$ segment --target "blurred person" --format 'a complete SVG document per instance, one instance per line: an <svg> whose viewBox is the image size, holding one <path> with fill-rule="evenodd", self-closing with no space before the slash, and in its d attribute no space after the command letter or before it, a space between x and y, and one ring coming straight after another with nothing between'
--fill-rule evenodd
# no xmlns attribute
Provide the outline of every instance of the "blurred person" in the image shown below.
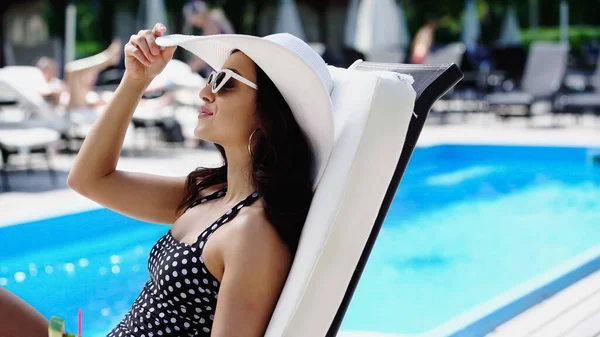
<svg viewBox="0 0 600 337"><path fill-rule="evenodd" d="M59 70L57 61L50 57L42 56L35 64L35 66L40 69L49 88L40 93L44 96L44 98L53 104L56 105L60 104L60 100L61 96L66 89L62 80L59 79Z"/></svg>
<svg viewBox="0 0 600 337"><path fill-rule="evenodd" d="M214 8L215 9L209 9L207 4L201 0L192 0L185 4L183 10L186 22L192 30L193 34L209 35L224 34L235 34L234 29L222 10ZM212 70L205 62L193 54L188 62L193 72L196 72L206 78Z"/></svg>
<svg viewBox="0 0 600 337"><path fill-rule="evenodd" d="M150 251L148 267L151 276L127 314L107 336L167 336L258 337L264 334L288 274L315 189L332 149L332 130L326 122L332 118L331 90L333 83L326 64L310 46L289 34L279 34L262 38L240 35L230 36L225 47L221 36L191 37L199 46L193 51L222 69L210 74L208 84L198 93L203 101L194 133L198 138L214 143L222 156L223 165L215 168L199 168L182 177L161 176L116 170L127 127L145 89L172 58L177 45L190 37L173 36L159 47L155 40L167 30L164 25L158 24L151 30L139 31L125 46L125 73L113 97L85 140L68 177L68 185L77 192L112 210L147 222L173 225ZM48 322L34 308L0 287L1 336L46 337ZM279 69L283 66L305 69L293 77ZM279 53L285 47L289 52Z"/></svg>
<svg viewBox="0 0 600 337"><path fill-rule="evenodd" d="M96 114L94 109L104 105L109 94L105 93L101 96L92 89L96 83L98 74L104 70L119 63L121 58L122 48L121 40L115 39L107 49L95 55L81 59L69 62L65 66L64 82L59 78L58 63L53 59L45 56L40 58L34 65L40 69L48 86L48 88L39 93L56 106L61 105L65 105L69 113L89 115L89 118L93 118Z"/></svg>
<svg viewBox="0 0 600 337"><path fill-rule="evenodd" d="M416 64L423 64L425 60L431 49L431 47L434 41L437 24L435 20L431 19L426 22L418 31L413 39L411 55L411 63Z"/></svg>
<svg viewBox="0 0 600 337"><path fill-rule="evenodd" d="M93 88L96 83L99 73L108 68L116 65L120 62L122 55L122 44L120 39L114 39L107 49L95 55L81 59L69 62L65 66L65 83L69 96L67 108L70 111L84 110L91 107L106 104L97 95L93 95Z"/></svg>

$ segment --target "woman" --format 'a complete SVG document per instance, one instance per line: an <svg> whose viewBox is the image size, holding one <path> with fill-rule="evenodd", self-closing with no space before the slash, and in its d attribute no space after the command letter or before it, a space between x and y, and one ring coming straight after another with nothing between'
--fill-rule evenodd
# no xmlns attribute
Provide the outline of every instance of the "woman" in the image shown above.
<svg viewBox="0 0 600 337"><path fill-rule="evenodd" d="M332 83L326 64L308 45L286 33L264 38L236 35L213 37L162 37L162 51L156 40L167 29L158 23L152 31L141 31L132 37L125 47L126 73L114 96L86 139L68 178L68 185L77 192L111 209L129 216L151 222L173 224L170 230L153 247L149 259L150 279L124 319L110 332L108 336L263 336L288 273L315 188L323 171L332 148L333 132L331 99ZM199 168L185 177L166 177L117 171L116 166L126 129L134 109L146 87L172 57L178 44L206 60L214 68L223 70L212 75L200 94L204 102L195 131L197 137L215 143L224 160L222 168ZM0 327L0 336L45 336L47 321L31 307L5 291L0 291L0 310L7 318Z"/></svg>

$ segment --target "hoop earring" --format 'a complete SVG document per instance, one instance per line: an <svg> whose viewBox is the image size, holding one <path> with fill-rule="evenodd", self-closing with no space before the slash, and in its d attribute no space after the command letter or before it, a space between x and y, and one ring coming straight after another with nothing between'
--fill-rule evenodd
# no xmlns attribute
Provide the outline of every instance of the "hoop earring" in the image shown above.
<svg viewBox="0 0 600 337"><path fill-rule="evenodd" d="M251 158L253 159L253 154L251 150L252 139L254 135L259 129L255 129L251 134L249 138L248 146L248 150Z"/></svg>

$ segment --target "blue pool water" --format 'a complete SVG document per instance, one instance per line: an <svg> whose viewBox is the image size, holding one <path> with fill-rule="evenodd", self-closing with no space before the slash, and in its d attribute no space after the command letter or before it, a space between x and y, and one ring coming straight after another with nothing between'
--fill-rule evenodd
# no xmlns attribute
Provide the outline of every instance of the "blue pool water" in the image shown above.
<svg viewBox="0 0 600 337"><path fill-rule="evenodd" d="M424 332L560 264L600 243L600 164L593 165L586 149L529 147L443 145L417 149L408 167L342 325L342 330L360 330L403 333ZM122 318L148 278L146 267L148 254L155 241L167 231L168 227L135 221L106 210L98 210L0 229L0 284L27 300L46 316L57 315L66 318L68 329L75 330L77 308L83 308L84 332L91 337L104 335Z"/></svg>

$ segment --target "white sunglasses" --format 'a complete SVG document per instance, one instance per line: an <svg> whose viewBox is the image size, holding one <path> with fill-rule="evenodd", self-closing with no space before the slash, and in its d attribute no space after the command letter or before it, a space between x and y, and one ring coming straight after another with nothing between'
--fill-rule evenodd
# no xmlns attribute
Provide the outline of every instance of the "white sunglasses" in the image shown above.
<svg viewBox="0 0 600 337"><path fill-rule="evenodd" d="M213 71L208 78L207 85L211 84L211 89L213 94L218 92L231 78L233 78L243 83L256 90L258 88L256 84L241 76L229 69L223 69L218 72Z"/></svg>

